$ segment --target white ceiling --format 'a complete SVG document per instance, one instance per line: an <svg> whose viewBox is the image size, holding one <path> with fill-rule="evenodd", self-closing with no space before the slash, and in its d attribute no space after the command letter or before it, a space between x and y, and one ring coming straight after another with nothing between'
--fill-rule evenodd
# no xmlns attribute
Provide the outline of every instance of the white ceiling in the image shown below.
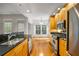
<svg viewBox="0 0 79 59"><path fill-rule="evenodd" d="M44 19L42 18L47 19L48 19L49 15L54 12L56 12L56 11L58 7L62 8L64 5L64 3L19 3L21 4L17 3L0 3L0 14L23 14L24 16L28 16L29 19L42 19L40 18ZM29 14L28 12L27 14L27 10L30 10Z"/></svg>
<svg viewBox="0 0 79 59"><path fill-rule="evenodd" d="M13 4L9 3L0 3L0 14L18 14L20 12L18 11L17 10Z"/></svg>

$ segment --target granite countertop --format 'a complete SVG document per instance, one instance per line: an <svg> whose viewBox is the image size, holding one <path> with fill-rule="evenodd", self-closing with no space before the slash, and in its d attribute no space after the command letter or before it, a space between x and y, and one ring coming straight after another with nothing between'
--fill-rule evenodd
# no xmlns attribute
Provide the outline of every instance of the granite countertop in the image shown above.
<svg viewBox="0 0 79 59"><path fill-rule="evenodd" d="M8 52L9 51L11 51L9 50L15 47L16 46L10 46L10 47L7 45L0 45L0 56L1 56Z"/></svg>
<svg viewBox="0 0 79 59"><path fill-rule="evenodd" d="M51 32L52 36L55 35L60 38L66 38L66 32Z"/></svg>
<svg viewBox="0 0 79 59"><path fill-rule="evenodd" d="M14 48L19 44L25 40L26 39L21 38L21 40L20 40L16 43L10 46L9 45L4 43L2 44L0 44L0 56L3 56L4 55L12 49ZM6 43L7 43L7 42L6 41Z"/></svg>

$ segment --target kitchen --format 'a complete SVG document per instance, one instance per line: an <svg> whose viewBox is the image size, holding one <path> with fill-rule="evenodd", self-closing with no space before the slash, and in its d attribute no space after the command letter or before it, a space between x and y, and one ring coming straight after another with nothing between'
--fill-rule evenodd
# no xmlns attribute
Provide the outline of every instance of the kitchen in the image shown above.
<svg viewBox="0 0 79 59"><path fill-rule="evenodd" d="M78 50L79 46L77 46L77 45L79 41L75 41L73 40L75 39L78 40L78 16L77 14L79 13L79 9L78 9L79 4L75 3L3 3L1 4L0 5L0 55L3 56L70 56L79 55L79 51ZM72 19L76 19L74 20L72 22ZM77 23L76 25L73 23ZM73 48L69 48L72 46ZM74 42L77 42L77 44L75 43ZM77 49L74 48L75 46ZM74 26L75 28L75 29L73 28ZM72 44L73 41L74 44ZM74 39L73 38L71 37L74 37ZM76 54L75 52L76 50ZM74 35L71 35L72 34Z"/></svg>

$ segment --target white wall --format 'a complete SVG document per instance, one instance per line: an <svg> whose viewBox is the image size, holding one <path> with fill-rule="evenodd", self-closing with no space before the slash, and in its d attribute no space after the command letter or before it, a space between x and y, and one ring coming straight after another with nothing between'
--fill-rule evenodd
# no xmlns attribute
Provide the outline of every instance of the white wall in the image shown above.
<svg viewBox="0 0 79 59"><path fill-rule="evenodd" d="M2 24L3 21L1 17L0 19L0 34L4 33L3 32L3 22Z"/></svg>
<svg viewBox="0 0 79 59"><path fill-rule="evenodd" d="M5 22L9 22L7 21L12 22L12 32L17 32L18 31L17 28L17 24L20 22L24 23L25 28L24 31L25 34L28 34L28 21L27 17L22 16L24 15L18 14L0 14L0 34L3 34L4 32L3 23Z"/></svg>
<svg viewBox="0 0 79 59"><path fill-rule="evenodd" d="M34 29L33 24L29 23L28 24L28 33L29 35L33 35L34 31Z"/></svg>
<svg viewBox="0 0 79 59"><path fill-rule="evenodd" d="M35 33L35 26L37 25L41 25L41 20L37 20L39 19L35 20L34 19L32 20L31 29L29 29L33 36L34 36L38 35ZM49 35L49 21L47 20L42 20L42 24L43 22L42 26L43 24L46 25L47 25L47 34L45 35Z"/></svg>

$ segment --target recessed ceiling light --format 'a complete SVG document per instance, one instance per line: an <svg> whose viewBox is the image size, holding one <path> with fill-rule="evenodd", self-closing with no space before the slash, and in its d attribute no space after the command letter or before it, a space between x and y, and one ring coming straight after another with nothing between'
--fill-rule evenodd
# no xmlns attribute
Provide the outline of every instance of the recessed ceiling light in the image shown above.
<svg viewBox="0 0 79 59"><path fill-rule="evenodd" d="M57 9L60 10L60 8Z"/></svg>
<svg viewBox="0 0 79 59"><path fill-rule="evenodd" d="M27 13L31 12L29 11L31 10L26 10Z"/></svg>
<svg viewBox="0 0 79 59"><path fill-rule="evenodd" d="M55 15L55 13L52 14Z"/></svg>

